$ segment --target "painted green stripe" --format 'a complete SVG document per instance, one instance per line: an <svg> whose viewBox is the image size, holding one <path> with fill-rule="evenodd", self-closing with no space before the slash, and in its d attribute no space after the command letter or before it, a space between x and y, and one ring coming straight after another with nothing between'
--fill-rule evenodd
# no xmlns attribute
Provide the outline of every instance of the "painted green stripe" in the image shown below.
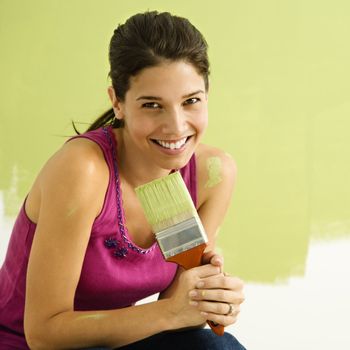
<svg viewBox="0 0 350 350"><path fill-rule="evenodd" d="M192 199L184 182L180 173L176 172L165 177L158 179L136 188L135 190L143 208L146 217L153 229L157 228L156 232L162 227L164 228L170 224L175 224L191 216L197 215Z"/></svg>

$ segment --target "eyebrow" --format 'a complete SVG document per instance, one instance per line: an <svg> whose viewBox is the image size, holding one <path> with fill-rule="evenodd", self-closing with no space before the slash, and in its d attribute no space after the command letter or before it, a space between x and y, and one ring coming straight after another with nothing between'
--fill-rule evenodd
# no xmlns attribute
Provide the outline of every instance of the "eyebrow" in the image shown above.
<svg viewBox="0 0 350 350"><path fill-rule="evenodd" d="M160 97L155 96L151 96L147 95L148 96L141 96L136 99L137 101L140 100L154 100L159 101L163 99ZM197 90L197 91L187 94L181 97L184 98L188 98L195 95L200 93L204 93L204 91L202 90Z"/></svg>

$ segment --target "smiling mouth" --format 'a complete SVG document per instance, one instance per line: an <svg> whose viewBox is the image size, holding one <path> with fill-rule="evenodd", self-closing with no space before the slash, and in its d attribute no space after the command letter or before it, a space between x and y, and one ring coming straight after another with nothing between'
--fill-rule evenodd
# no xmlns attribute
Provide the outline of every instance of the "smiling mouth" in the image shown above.
<svg viewBox="0 0 350 350"><path fill-rule="evenodd" d="M177 141L161 140L155 139L151 139L152 142L166 149L174 150L181 149L192 136L188 136L190 137L185 137Z"/></svg>

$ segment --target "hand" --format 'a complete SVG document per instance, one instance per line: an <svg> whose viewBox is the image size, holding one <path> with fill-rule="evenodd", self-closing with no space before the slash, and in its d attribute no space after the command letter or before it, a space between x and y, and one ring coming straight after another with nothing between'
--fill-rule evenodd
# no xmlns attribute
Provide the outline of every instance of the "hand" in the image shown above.
<svg viewBox="0 0 350 350"><path fill-rule="evenodd" d="M201 281L216 276L220 276L221 272L220 268L211 264L204 265L187 270L182 270L174 282L173 290L170 297L169 310L174 317L176 324L176 328L180 328L198 326L204 324L207 319L205 315L201 314L201 310L195 308L190 304L191 298L189 295L190 291L196 288L196 284Z"/></svg>
<svg viewBox="0 0 350 350"><path fill-rule="evenodd" d="M211 265L220 267L222 273L223 269L224 261L223 257L217 254L213 251L207 251L209 252L205 252L202 257L202 264L213 264Z"/></svg>
<svg viewBox="0 0 350 350"><path fill-rule="evenodd" d="M239 278L230 276L224 272L219 274L203 278L195 284L195 288L191 291L189 295L191 299L190 304L200 311L201 313L206 319L225 326L235 323L240 310L240 304L244 301L243 288L243 283ZM220 256L212 252L208 252L203 257L203 262L210 262L211 265L219 267L222 271L223 265L223 258Z"/></svg>

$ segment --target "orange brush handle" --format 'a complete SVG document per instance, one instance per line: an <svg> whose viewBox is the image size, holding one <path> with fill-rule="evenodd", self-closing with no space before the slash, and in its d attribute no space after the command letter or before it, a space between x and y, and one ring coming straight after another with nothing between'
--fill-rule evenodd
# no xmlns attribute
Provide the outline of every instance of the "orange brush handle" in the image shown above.
<svg viewBox="0 0 350 350"><path fill-rule="evenodd" d="M191 268L196 267L201 265L202 256L206 247L205 243L202 244L172 257L167 259L167 261L176 263L183 267L186 270ZM208 324L215 333L221 337L224 333L224 326L215 323L211 321L207 321Z"/></svg>

